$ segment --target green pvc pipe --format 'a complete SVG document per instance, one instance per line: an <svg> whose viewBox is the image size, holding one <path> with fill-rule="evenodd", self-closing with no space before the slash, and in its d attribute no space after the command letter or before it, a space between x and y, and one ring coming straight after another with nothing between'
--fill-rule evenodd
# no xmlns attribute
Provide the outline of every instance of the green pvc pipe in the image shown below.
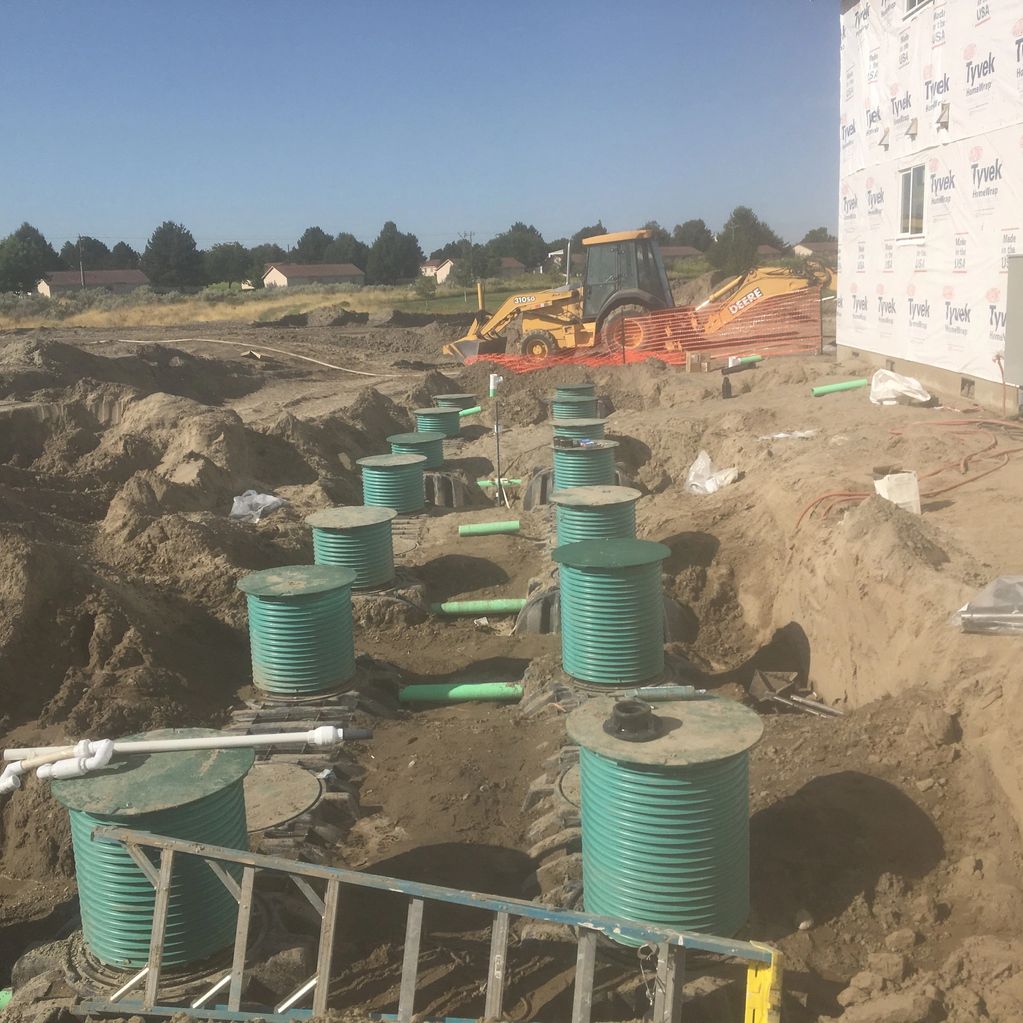
<svg viewBox="0 0 1023 1023"><path fill-rule="evenodd" d="M459 601L451 601L430 604L430 610L434 613L449 615L498 613L517 614L526 604L526 598L502 598L498 599L490 599Z"/></svg>
<svg viewBox="0 0 1023 1023"><path fill-rule="evenodd" d="M478 479L477 484L483 488L493 488L498 486L497 480L482 479ZM518 486L523 483L523 479L503 478L500 482L505 486Z"/></svg>
<svg viewBox="0 0 1023 1023"><path fill-rule="evenodd" d="M466 409L460 410L458 414L460 418L482 413L482 407L478 405Z"/></svg>
<svg viewBox="0 0 1023 1023"><path fill-rule="evenodd" d="M762 355L751 355L744 357L740 357L737 362L738 365L745 365L754 364L764 360Z"/></svg>
<svg viewBox="0 0 1023 1023"><path fill-rule="evenodd" d="M13 998L13 990L9 987L4 989L0 990L0 1011L4 1010Z"/></svg>
<svg viewBox="0 0 1023 1023"><path fill-rule="evenodd" d="M494 682L490 683L448 683L404 686L399 695L399 703L454 702L467 702L521 699L524 688L522 683Z"/></svg>
<svg viewBox="0 0 1023 1023"><path fill-rule="evenodd" d="M520 529L520 520L508 520L495 522L464 524L458 527L458 536L469 536L499 534L509 534L518 533Z"/></svg>
<svg viewBox="0 0 1023 1023"><path fill-rule="evenodd" d="M816 397L823 396L828 394L857 389L862 388L867 386L869 382L867 378L859 378L843 382L832 384L816 386L811 388L811 396Z"/></svg>

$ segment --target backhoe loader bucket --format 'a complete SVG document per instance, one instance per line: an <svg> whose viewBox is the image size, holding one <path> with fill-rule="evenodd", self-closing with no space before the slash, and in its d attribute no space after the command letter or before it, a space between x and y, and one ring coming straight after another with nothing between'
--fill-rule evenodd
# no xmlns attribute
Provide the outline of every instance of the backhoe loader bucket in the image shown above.
<svg viewBox="0 0 1023 1023"><path fill-rule="evenodd" d="M507 348L505 339L492 340L471 338L467 337L445 345L443 349L445 354L454 356L465 362L472 358L492 354L503 354Z"/></svg>

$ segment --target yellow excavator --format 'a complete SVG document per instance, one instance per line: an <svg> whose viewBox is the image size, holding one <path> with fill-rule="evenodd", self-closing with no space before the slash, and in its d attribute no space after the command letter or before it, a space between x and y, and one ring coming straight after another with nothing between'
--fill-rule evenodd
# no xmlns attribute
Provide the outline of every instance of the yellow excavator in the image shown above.
<svg viewBox="0 0 1023 1023"><path fill-rule="evenodd" d="M659 317L651 324L636 318L675 306L657 243L649 229L599 235L583 239L586 261L582 286L569 286L510 296L493 315L485 310L482 284L478 289L480 308L464 337L444 346L444 353L466 360L475 356L506 353L510 342L508 331L516 322L520 328L519 354L539 360L566 350L595 347L599 341L610 346L632 346L654 342L672 344L671 338L681 325ZM719 331L765 300L811 287L834 288L836 276L822 264L808 263L805 270L781 266L757 267L723 282L700 306L678 310L690 330L706 336ZM707 317L697 317L697 310L713 303L719 306Z"/></svg>

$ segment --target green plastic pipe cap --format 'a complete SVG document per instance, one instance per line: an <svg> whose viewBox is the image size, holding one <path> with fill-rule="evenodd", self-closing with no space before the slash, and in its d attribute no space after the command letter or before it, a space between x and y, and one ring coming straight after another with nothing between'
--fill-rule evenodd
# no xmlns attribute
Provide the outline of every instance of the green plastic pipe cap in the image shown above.
<svg viewBox="0 0 1023 1023"><path fill-rule="evenodd" d="M405 467L424 464L427 460L426 456L410 454L381 454L358 459L356 464L362 467L379 468L386 468Z"/></svg>
<svg viewBox="0 0 1023 1023"><path fill-rule="evenodd" d="M376 525L391 521L399 514L393 509L381 507L361 506L332 507L315 512L306 517L305 523L313 528L343 531Z"/></svg>
<svg viewBox="0 0 1023 1023"><path fill-rule="evenodd" d="M478 400L475 394L462 392L462 393L437 394L433 396L434 403L440 407L450 407L467 408L475 406Z"/></svg>
<svg viewBox="0 0 1023 1023"><path fill-rule="evenodd" d="M386 437L388 443L393 444L400 444L406 446L424 445L447 439L444 433L436 431L419 431L415 432L400 433Z"/></svg>
<svg viewBox="0 0 1023 1023"><path fill-rule="evenodd" d="M250 748L183 751L118 756L107 768L78 778L52 781L51 788L54 797L68 809L106 817L134 817L185 806L221 791L244 778L254 763L254 750ZM128 741L208 737L222 734L216 730L203 728L164 729L128 736Z"/></svg>
<svg viewBox="0 0 1023 1023"><path fill-rule="evenodd" d="M671 550L666 545L653 541L623 538L615 539L585 540L556 548L551 555L554 562L575 568L612 569L643 566L663 561L670 556Z"/></svg>
<svg viewBox="0 0 1023 1023"><path fill-rule="evenodd" d="M642 496L641 492L633 488L614 485L589 485L565 488L552 493L549 500L553 504L571 507L603 507L638 501Z"/></svg>
<svg viewBox="0 0 1023 1023"><path fill-rule="evenodd" d="M347 568L330 565L294 565L268 569L245 576L237 584L238 589L247 595L258 597L285 598L324 593L346 586L350 586L356 581L356 574Z"/></svg>

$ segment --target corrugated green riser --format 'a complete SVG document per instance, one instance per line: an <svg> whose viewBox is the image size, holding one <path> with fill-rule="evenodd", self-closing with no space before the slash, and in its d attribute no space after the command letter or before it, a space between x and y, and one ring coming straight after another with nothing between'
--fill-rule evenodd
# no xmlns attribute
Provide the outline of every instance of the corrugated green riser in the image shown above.
<svg viewBox="0 0 1023 1023"><path fill-rule="evenodd" d="M553 449L554 489L565 489L577 486L604 485L613 485L616 481L614 454L614 447L601 449Z"/></svg>
<svg viewBox="0 0 1023 1023"><path fill-rule="evenodd" d="M555 505L557 540L559 546L590 539L636 538L636 501L630 501L619 504L594 507L576 507L561 505Z"/></svg>
<svg viewBox="0 0 1023 1023"><path fill-rule="evenodd" d="M428 459L420 468L425 469L441 469L444 463L443 442L440 438L434 441L415 444L405 444L392 442L390 446L392 454L407 454L424 456Z"/></svg>
<svg viewBox="0 0 1023 1023"><path fill-rule="evenodd" d="M141 968L148 960L155 891L122 846L90 840L91 828L102 824L129 827L162 835L244 850L248 848L242 782L237 782L215 794L188 806L132 817L96 817L81 811L69 811L85 943L99 960L114 967ZM172 890L163 956L164 966L182 965L201 960L231 945L235 934L238 904L204 862L188 856L175 856Z"/></svg>
<svg viewBox="0 0 1023 1023"><path fill-rule="evenodd" d="M313 533L314 564L339 565L356 572L356 579L353 585L355 589L372 589L384 586L394 579L393 545L391 523L387 521L344 531L314 528Z"/></svg>
<svg viewBox="0 0 1023 1023"><path fill-rule="evenodd" d="M595 397L596 393L596 384L580 384L578 385L569 385L557 386L555 390L555 400L576 397Z"/></svg>
<svg viewBox="0 0 1023 1023"><path fill-rule="evenodd" d="M574 400L559 399L556 397L551 403L552 419L593 418L597 416L597 397Z"/></svg>
<svg viewBox="0 0 1023 1023"><path fill-rule="evenodd" d="M386 467L362 466L363 503L369 506L391 508L400 514L411 514L422 510L425 506L425 487L423 473L424 462L408 466Z"/></svg>
<svg viewBox="0 0 1023 1023"><path fill-rule="evenodd" d="M415 414L417 432L435 432L442 433L448 438L458 437L460 430L460 423L459 410L455 408L439 408L436 412L420 413Z"/></svg>
<svg viewBox="0 0 1023 1023"><path fill-rule="evenodd" d="M474 407L478 402L475 396L469 396L461 398L447 398L439 396L434 396L433 403L440 408L454 408L459 410L463 410Z"/></svg>
<svg viewBox="0 0 1023 1023"><path fill-rule="evenodd" d="M605 424L601 423L595 425L581 426L554 426L553 431L553 436L577 439L591 439L596 440L605 438Z"/></svg>
<svg viewBox="0 0 1023 1023"><path fill-rule="evenodd" d="M654 564L613 569L582 569L562 564L559 569L563 669L571 676L582 681L611 685L645 682L662 673L664 668L663 603L660 561Z"/></svg>
<svg viewBox="0 0 1023 1023"><path fill-rule="evenodd" d="M749 913L749 839L748 754L687 768L658 768L614 761L584 748L580 753L584 904L587 913L614 916L674 928L732 937L743 925Z"/></svg>
<svg viewBox="0 0 1023 1023"><path fill-rule="evenodd" d="M355 670L355 661L351 591L348 586L323 593L284 599L247 595L253 680L257 687L276 694L300 696L337 689L351 678Z"/></svg>

